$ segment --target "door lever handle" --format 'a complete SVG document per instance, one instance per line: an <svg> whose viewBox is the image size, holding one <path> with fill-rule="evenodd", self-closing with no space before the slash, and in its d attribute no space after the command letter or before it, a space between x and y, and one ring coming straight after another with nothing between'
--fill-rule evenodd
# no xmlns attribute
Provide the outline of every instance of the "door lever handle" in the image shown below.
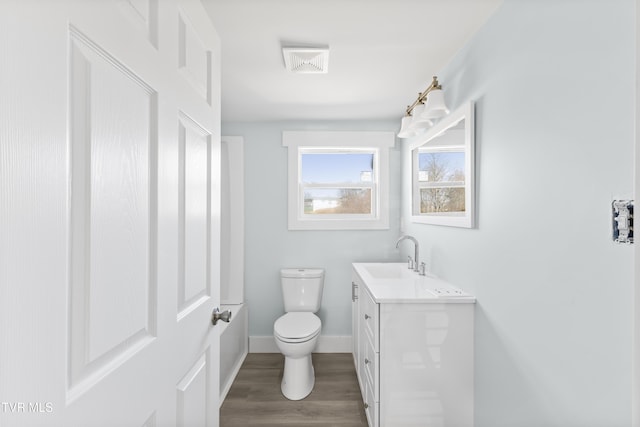
<svg viewBox="0 0 640 427"><path fill-rule="evenodd" d="M231 318L232 314L231 310L226 310L220 313L220 309L216 307L213 311L212 313L211 322L215 326L219 320L229 323Z"/></svg>

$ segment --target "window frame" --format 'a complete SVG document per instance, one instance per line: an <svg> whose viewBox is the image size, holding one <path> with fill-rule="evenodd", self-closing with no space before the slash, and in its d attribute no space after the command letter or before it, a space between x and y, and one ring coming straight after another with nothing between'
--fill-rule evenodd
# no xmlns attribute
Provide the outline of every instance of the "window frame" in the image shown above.
<svg viewBox="0 0 640 427"><path fill-rule="evenodd" d="M395 134L391 132L361 131L283 131L282 144L288 148L288 230L342 230L389 229L389 149L395 145ZM374 152L373 181L370 186L359 183L304 184L301 180L302 172L302 154L315 152L320 153L351 153ZM372 214L304 214L304 188L372 188Z"/></svg>

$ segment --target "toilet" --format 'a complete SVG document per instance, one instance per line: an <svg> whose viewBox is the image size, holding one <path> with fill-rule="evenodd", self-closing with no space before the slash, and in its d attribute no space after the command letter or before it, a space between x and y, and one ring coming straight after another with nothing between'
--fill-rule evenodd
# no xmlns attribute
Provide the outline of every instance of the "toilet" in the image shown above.
<svg viewBox="0 0 640 427"><path fill-rule="evenodd" d="M321 319L314 314L319 310L322 297L324 277L324 270L315 268L306 268L302 269L281 269L281 283L283 295L285 313L274 322L274 337L277 346L285 358L284 370L281 388L283 395L290 400L301 400L310 394L314 386L315 378L311 355L316 346L321 329Z"/></svg>

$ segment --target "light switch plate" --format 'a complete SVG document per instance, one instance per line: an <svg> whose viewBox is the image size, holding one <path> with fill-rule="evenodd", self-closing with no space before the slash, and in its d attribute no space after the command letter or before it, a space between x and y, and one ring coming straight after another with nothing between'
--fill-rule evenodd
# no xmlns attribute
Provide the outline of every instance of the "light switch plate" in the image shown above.
<svg viewBox="0 0 640 427"><path fill-rule="evenodd" d="M634 240L633 224L634 200L614 200L612 204L612 217L613 235L612 235L614 242L631 244Z"/></svg>

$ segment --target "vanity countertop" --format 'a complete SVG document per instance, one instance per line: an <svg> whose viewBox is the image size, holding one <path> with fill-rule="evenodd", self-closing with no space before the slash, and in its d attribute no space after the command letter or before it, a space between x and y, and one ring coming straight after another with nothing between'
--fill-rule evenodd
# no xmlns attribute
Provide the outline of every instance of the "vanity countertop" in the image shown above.
<svg viewBox="0 0 640 427"><path fill-rule="evenodd" d="M378 303L475 303L475 297L441 279L428 273L424 276L420 275L412 270L408 269L406 263L352 263L354 269L369 291L374 300Z"/></svg>

